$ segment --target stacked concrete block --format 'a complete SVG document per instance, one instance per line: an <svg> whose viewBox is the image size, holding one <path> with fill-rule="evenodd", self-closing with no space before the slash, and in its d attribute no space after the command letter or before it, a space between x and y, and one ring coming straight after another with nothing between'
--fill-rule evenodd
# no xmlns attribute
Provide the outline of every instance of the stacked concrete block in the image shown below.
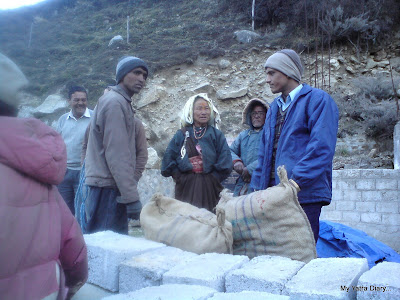
<svg viewBox="0 0 400 300"><path fill-rule="evenodd" d="M163 284L183 284L202 285L207 286L221 292L225 292L225 277L228 272L241 267L241 266L250 260L247 256L210 253L206 253L198 256L185 263L178 265L167 272L163 276Z"/></svg>
<svg viewBox="0 0 400 300"><path fill-rule="evenodd" d="M393 248L395 251L400 252L400 240L398 237L400 230L400 170L384 169L350 169L346 170L337 170L333 172L333 192L331 205L324 207L321 213L321 219L342 223L351 227L364 231L369 235Z"/></svg>
<svg viewBox="0 0 400 300"><path fill-rule="evenodd" d="M178 300L204 300L208 299L214 295L217 291L209 287L193 285L188 285L172 284L170 285L165 285L149 287L138 290L133 292L122 294L114 295L102 299L104 300Z"/></svg>
<svg viewBox="0 0 400 300"><path fill-rule="evenodd" d="M165 247L144 253L124 262L120 265L119 282L119 293L125 293L151 286L157 286L161 284L163 274L175 266L185 262L197 256L195 253L187 252L177 248L169 247Z"/></svg>
<svg viewBox="0 0 400 300"><path fill-rule="evenodd" d="M286 284L285 289L283 293L294 299L305 300L307 299L322 300L330 299L328 300L356 299L356 290L351 288L356 286L361 275L369 269L367 260L363 258L320 258L313 260L300 269L298 273Z"/></svg>
<svg viewBox="0 0 400 300"><path fill-rule="evenodd" d="M385 300L394 299L400 299L400 263L388 262L382 262L372 268L361 276L359 280L356 288L357 292L357 299L362 300L366 300L381 299Z"/></svg>
<svg viewBox="0 0 400 300"><path fill-rule="evenodd" d="M289 258L274 256L267 256L254 257L249 263L245 264L242 268L231 271L226 277L225 282L227 292L254 291L268 292L275 294L281 294L284 289L285 285L305 264L304 262L296 261Z"/></svg>
<svg viewBox="0 0 400 300"><path fill-rule="evenodd" d="M158 243L140 238L136 238L120 234L110 231L105 231L92 234L84 235L85 241L87 245L89 262L89 273L88 282L99 286L105 289L116 292L119 288L119 265L124 261L131 258L136 255L159 248L165 247L164 244Z"/></svg>
<svg viewBox="0 0 400 300"><path fill-rule="evenodd" d="M266 300L287 300L291 299L287 296L280 295L268 293L267 292L249 291L243 291L239 293L217 293L208 300L261 300L259 299Z"/></svg>

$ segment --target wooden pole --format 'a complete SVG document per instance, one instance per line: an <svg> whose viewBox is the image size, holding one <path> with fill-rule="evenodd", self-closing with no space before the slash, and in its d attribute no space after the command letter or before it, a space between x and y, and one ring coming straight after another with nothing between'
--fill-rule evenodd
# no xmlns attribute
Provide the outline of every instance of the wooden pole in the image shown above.
<svg viewBox="0 0 400 300"><path fill-rule="evenodd" d="M254 22L255 14L255 0L253 0L252 3L252 29L254 32L255 28L255 20Z"/></svg>
<svg viewBox="0 0 400 300"><path fill-rule="evenodd" d="M31 25L29 38L28 47L29 49L31 46L32 35L33 29L33 24L34 24L32 21Z"/></svg>
<svg viewBox="0 0 400 300"><path fill-rule="evenodd" d="M129 44L129 16L127 16L127 44Z"/></svg>

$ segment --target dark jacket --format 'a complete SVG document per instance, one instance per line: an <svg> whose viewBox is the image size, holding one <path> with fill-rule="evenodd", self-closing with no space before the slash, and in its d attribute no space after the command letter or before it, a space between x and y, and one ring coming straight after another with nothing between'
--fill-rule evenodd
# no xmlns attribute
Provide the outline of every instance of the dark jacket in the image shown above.
<svg viewBox="0 0 400 300"><path fill-rule="evenodd" d="M288 177L294 180L299 186L301 190L298 195L300 204L322 202L329 205L332 197L332 162L335 150L338 126L338 109L333 99L324 91L304 85L288 109L277 148L275 168L284 165L288 173ZM276 98L268 110L259 149L258 165L252 176L251 186L258 190L267 188L270 180L271 170L271 160L274 142L276 118L279 109Z"/></svg>
<svg viewBox="0 0 400 300"><path fill-rule="evenodd" d="M203 173L211 173L221 182L228 177L232 170L232 158L224 134L219 130L212 126L208 126L206 133L202 138L198 140L202 150L203 162ZM161 174L165 177L171 176L177 174L191 171L193 167L190 162L187 154L181 159L181 149L185 138L182 130L178 130L170 142L163 157L161 169ZM191 137L193 137L193 127L186 127Z"/></svg>

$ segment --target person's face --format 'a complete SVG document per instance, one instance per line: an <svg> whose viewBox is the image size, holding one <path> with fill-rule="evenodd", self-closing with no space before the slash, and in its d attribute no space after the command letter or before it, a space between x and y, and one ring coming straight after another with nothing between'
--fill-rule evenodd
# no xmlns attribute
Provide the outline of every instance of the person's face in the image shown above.
<svg viewBox="0 0 400 300"><path fill-rule="evenodd" d="M130 96L139 93L144 86L148 75L147 71L141 67L139 67L132 70L124 76L124 77L121 83Z"/></svg>
<svg viewBox="0 0 400 300"><path fill-rule="evenodd" d="M74 118L78 118L82 117L86 110L87 106L87 95L85 92L81 92L77 91L71 95L71 97L68 101L72 111Z"/></svg>
<svg viewBox="0 0 400 300"><path fill-rule="evenodd" d="M260 106L255 106L251 113L251 120L253 127L257 129L262 127L264 125L266 116L266 111L264 107Z"/></svg>
<svg viewBox="0 0 400 300"><path fill-rule="evenodd" d="M269 85L272 92L273 93L282 93L286 95L291 91L290 88L289 83L290 85L289 77L277 70L270 68L266 68L266 73L267 77L266 81Z"/></svg>
<svg viewBox="0 0 400 300"><path fill-rule="evenodd" d="M201 98L198 98L194 103L193 113L194 125L197 127L202 127L206 125L210 119L211 111L210 107L207 101Z"/></svg>

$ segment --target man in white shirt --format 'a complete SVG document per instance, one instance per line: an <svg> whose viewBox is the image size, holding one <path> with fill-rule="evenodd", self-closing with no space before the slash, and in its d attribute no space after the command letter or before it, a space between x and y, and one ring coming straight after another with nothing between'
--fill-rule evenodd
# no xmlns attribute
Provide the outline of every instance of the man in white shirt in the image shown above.
<svg viewBox="0 0 400 300"><path fill-rule="evenodd" d="M63 138L67 149L67 170L63 181L57 186L60 193L73 214L75 214L74 201L75 195L78 187L81 167L81 157L82 145L85 132L90 120L93 111L87 108L87 91L82 86L73 86L69 89L68 102L71 108L70 112L66 113L59 118L57 125L57 130Z"/></svg>

